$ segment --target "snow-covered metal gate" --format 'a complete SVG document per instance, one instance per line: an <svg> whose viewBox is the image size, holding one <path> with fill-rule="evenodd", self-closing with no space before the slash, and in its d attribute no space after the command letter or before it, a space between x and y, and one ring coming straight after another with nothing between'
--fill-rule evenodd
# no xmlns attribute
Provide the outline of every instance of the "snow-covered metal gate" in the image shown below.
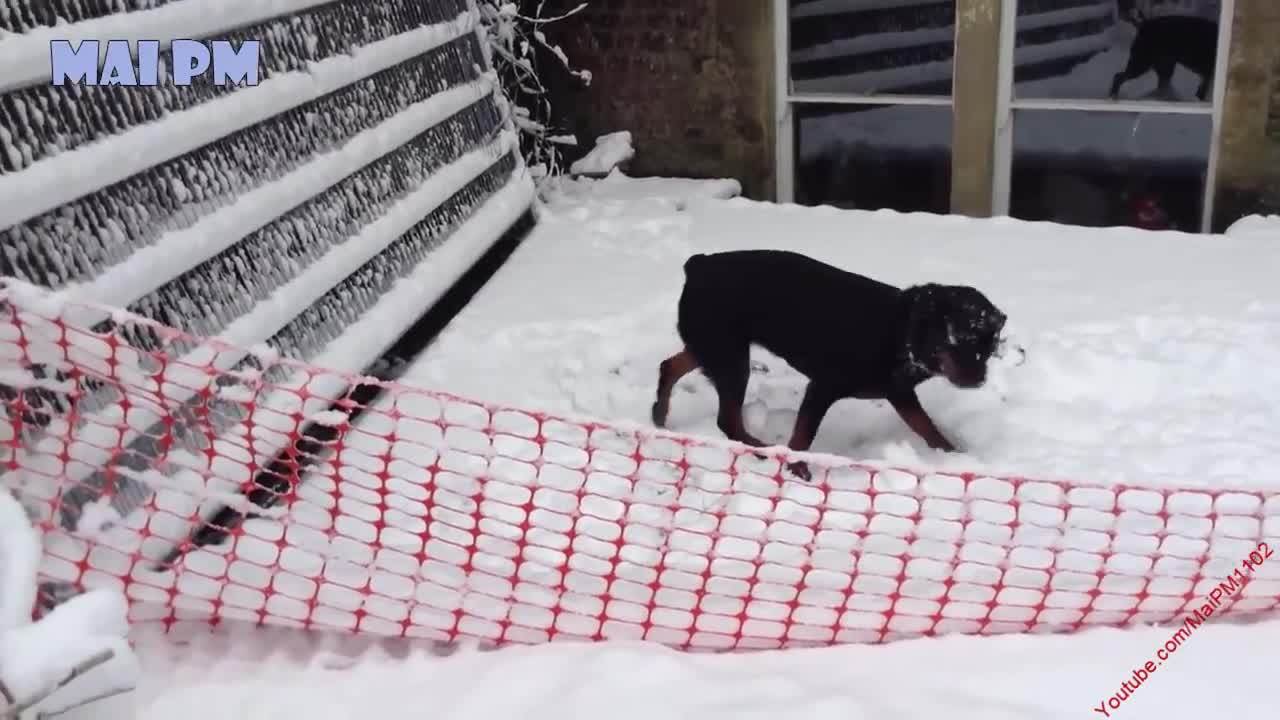
<svg viewBox="0 0 1280 720"><path fill-rule="evenodd" d="M284 0L277 1L157 0L105 3L15 1L0 9L0 275L59 292L58 297L112 306L214 342L164 347L175 358L213 357L226 370L257 373L264 383L286 383L293 369L284 360L313 362L339 372L385 376L389 357L414 353L442 322L441 309L472 273L531 227L532 186L522 166L503 98L496 87L473 0ZM202 77L184 87L164 78L152 87L51 85L49 42L60 39L183 38L260 41L259 84L221 87ZM58 382L93 383L36 365L24 369L34 384L0 384L0 400L27 413L20 441L35 447L59 412L86 414L120 400L108 385L57 392ZM141 481L109 472L110 467L145 471L158 451L154 433L143 431L102 464L86 464L61 501L61 524L69 529L113 474L112 504L122 517L150 491ZM238 407L192 393L184 407L210 414L199 421L218 429L244 420ZM339 381L324 392L336 402L369 389ZM161 339L132 334L136 348L159 348ZM113 327L110 315L80 319L102 331ZM212 350L218 340L251 352Z"/></svg>

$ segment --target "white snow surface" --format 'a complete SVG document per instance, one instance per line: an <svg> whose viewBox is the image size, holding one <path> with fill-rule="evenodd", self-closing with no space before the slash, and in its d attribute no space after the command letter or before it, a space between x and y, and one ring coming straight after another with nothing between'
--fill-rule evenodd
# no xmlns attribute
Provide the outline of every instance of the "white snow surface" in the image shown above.
<svg viewBox="0 0 1280 720"><path fill-rule="evenodd" d="M137 636L144 670L138 720L225 720L228 716L253 720L378 718L382 720L472 720L510 718L537 720L654 720L936 720L1049 720L1105 716L1091 711L1112 696L1169 639L1170 629L1096 629L1073 635L967 636L903 641L895 644L726 654L683 653L654 645L618 642L591 644L560 643L487 652L471 646L450 649L398 641L375 642L344 636L232 625L176 643L148 629ZM1108 709L1112 718L1179 720L1226 717L1242 720L1271 720L1280 622L1244 627L1224 623L1203 626L1116 710Z"/></svg>
<svg viewBox="0 0 1280 720"><path fill-rule="evenodd" d="M570 174L575 175L607 175L620 165L632 159L636 153L632 144L632 134L628 131L619 131L598 137L594 147L584 156L573 163L570 167Z"/></svg>

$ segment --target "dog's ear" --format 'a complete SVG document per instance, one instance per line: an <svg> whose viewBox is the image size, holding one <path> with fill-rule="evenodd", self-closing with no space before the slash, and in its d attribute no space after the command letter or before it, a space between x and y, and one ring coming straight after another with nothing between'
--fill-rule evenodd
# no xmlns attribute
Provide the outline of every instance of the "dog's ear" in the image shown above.
<svg viewBox="0 0 1280 720"><path fill-rule="evenodd" d="M936 283L929 283L910 287L903 292L903 299L907 306L906 340L910 352L919 357L933 357L938 349L947 345L954 332L949 319L953 302L946 287Z"/></svg>
<svg viewBox="0 0 1280 720"><path fill-rule="evenodd" d="M908 336L913 338L938 315L939 294L940 286L934 283L910 286L903 291L902 298L906 305L908 313L907 326Z"/></svg>
<svg viewBox="0 0 1280 720"><path fill-rule="evenodd" d="M942 286L933 283L905 287L901 295L901 307L905 315L901 352L903 362L895 372L904 379L913 382L919 382L940 372L938 361L939 352L946 346L946 328Z"/></svg>

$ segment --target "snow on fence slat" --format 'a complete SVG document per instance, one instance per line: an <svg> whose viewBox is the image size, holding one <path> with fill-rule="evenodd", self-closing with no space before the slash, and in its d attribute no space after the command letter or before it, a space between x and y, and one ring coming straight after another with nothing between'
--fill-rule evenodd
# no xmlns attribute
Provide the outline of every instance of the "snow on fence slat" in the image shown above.
<svg viewBox="0 0 1280 720"><path fill-rule="evenodd" d="M14 111L0 151L0 174L30 166L37 161L71 151L139 124L158 120L170 113L188 111L227 96L238 88L212 84L207 76L198 77L188 86L176 86L166 72L158 85L147 87L98 87L89 91L74 84L53 87L45 77L37 84L15 89L8 94ZM235 29L218 37L237 45L247 40L259 41L258 80L266 81L306 70L308 63L330 60L356 49L366 49L423 24L455 18L464 12L464 0L445 0L452 7L444 8L441 3L421 3L410 0L386 0L373 4L331 1L296 16L287 16ZM48 71L48 44L39 65ZM168 66L173 63L167 49L159 59ZM103 114L111 116L111 123L102 123ZM105 55L107 46L100 43L100 51ZM453 11L447 16L440 13L441 9ZM143 144L142 151L156 150ZM342 32L332 32L329 28L342 28ZM8 43L0 40L0 50Z"/></svg>
<svg viewBox="0 0 1280 720"><path fill-rule="evenodd" d="M778 453L759 460L748 447L492 405L393 383L353 425L311 401L329 385L353 385L358 379L281 359L289 380L219 399L243 406L231 431L196 426L203 450L190 454L167 425L156 442L175 450L140 473L156 491L110 526L67 531L56 519L65 500L68 457L36 462L18 434L0 443L6 481L37 514L46 540L42 577L86 587L121 586L132 602L132 619L190 629L229 619L385 635L522 642L568 639L644 638L686 648L754 648L888 640L934 634L1074 631L1088 626L1172 622L1194 615L1252 617L1280 608L1280 494L1255 490L1121 487L873 468L826 456L808 456L815 482L784 479ZM168 393L140 382L180 360L130 346L125 326L150 322L121 316L108 335L66 322L70 308L27 291L0 296L0 357L22 357L72 378L133 386L127 392L169 412ZM317 462L290 482L277 507L232 529L224 543L189 550L167 569L154 564L185 539L203 501L224 501L224 489L255 475L255 428L295 441L307 421L329 423L336 431L315 445ZM510 185L481 213L498 226L521 211L528 186ZM384 300L397 305L419 301L421 265ZM10 421L19 428L41 410L23 393L9 403ZM346 343L387 342L371 322L351 326ZM291 393L295 402L254 417L263 397ZM210 367L189 371L241 381ZM73 408L84 383L69 388ZM152 328L173 339L182 333Z"/></svg>
<svg viewBox="0 0 1280 720"><path fill-rule="evenodd" d="M467 12L451 22L421 27L354 49L349 55L336 55L308 64L305 58L297 61L304 68L261 79L260 84L231 91L206 83L194 83L181 90L205 88L208 93L217 97L135 126L122 133L113 127L112 139L49 157L20 171L0 177L0 196L14 199L16 206L0 208L0 227L16 224L89 192L100 189L198 147L417 56L444 43L474 32L474 14ZM112 88L90 90L90 97L109 98ZM73 86L63 86L76 95L86 92ZM73 169L94 168L94 173L73 173ZM122 93L132 90L152 91L148 88L120 88Z"/></svg>
<svg viewBox="0 0 1280 720"><path fill-rule="evenodd" d="M414 104L450 88L462 76L460 70L483 60L474 35L468 35L353 84L310 101L100 190L0 233L7 236L6 250L13 255L0 255L0 274L9 274L45 286L68 287L127 261L139 249L158 242L162 233L183 230L255 187L283 176L314 155L337 149L354 136ZM104 217L102 226L58 221L62 213L85 218ZM139 256L136 263L146 268L158 259ZM87 290L110 292L112 287L95 287ZM165 137L151 137L150 141L163 142ZM363 112L351 113L351 107L360 107Z"/></svg>
<svg viewBox="0 0 1280 720"><path fill-rule="evenodd" d="M285 53L294 54L316 49L318 35L331 34L333 25L345 25L348 30L378 32L376 25L381 9L429 13L419 17L418 22L436 23L457 15L466 7L466 0L451 0L447 3L404 0L353 3L342 0L184 0L144 10L119 11L122 3L113 3L118 11L55 27L41 27L0 39L0 92L49 81L52 77L48 54L51 40L69 40L74 46L86 39L128 39L135 50L138 40L158 40L166 50L171 40L179 38L234 38L239 31L255 26L254 32L268 49L274 40L287 38L295 32L307 33L302 37L294 37ZM287 20L271 29L273 21ZM447 14L431 14L444 8ZM312 43L297 42L311 37Z"/></svg>
<svg viewBox="0 0 1280 720"><path fill-rule="evenodd" d="M0 31L14 33L29 33L34 30L49 28L59 23L76 23L105 16L113 11L113 5L131 12L158 7L174 0L118 0L111 4L93 0L62 0L56 9L46 0L8 0L4 11L0 13Z"/></svg>
<svg viewBox="0 0 1280 720"><path fill-rule="evenodd" d="M380 125L358 134L340 149L319 155L290 173L238 196L232 203L200 219L194 226L163 235L155 244L138 251L133 262L113 265L83 288L67 288L71 294L115 305L150 305L141 313L154 318L166 313L169 324L206 335L221 329L210 326L221 314L211 307L200 317L177 316L174 294L191 294L190 271L218 255L232 251L244 251L246 259L269 261L262 271L287 275L296 268L289 254L280 255L280 234L288 234L287 224L297 221L295 215L314 205L327 216L334 211L325 202L330 196L349 197L354 185L374 184L387 179L386 193L400 193L428 172L457 159L457 153L474 149L472 144L486 139L466 125L478 122L477 114L489 113L487 130L496 118L490 82L480 81L443 91L406 109ZM326 237L326 230L341 228L335 224L325 228L316 218L306 224L312 233L310 242L319 245L344 238ZM385 208L376 196L363 211L374 212ZM405 163L420 165L420 172L403 173ZM367 162L357 173L349 173L352 166ZM221 300L245 299L239 294ZM294 208L283 216L280 208ZM186 327L196 321L204 327ZM445 148L449 155L432 151ZM312 258L301 256L299 263Z"/></svg>

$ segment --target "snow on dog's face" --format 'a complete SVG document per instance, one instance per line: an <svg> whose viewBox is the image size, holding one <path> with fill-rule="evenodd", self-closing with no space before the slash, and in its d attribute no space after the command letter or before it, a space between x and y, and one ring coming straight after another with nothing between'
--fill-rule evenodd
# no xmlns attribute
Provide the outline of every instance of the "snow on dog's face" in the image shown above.
<svg viewBox="0 0 1280 720"><path fill-rule="evenodd" d="M979 291L971 287L930 284L911 288L911 325L908 331L908 350L913 360L935 375L941 375L958 387L973 388L982 386L986 382L988 361L999 349L1007 317Z"/></svg>

